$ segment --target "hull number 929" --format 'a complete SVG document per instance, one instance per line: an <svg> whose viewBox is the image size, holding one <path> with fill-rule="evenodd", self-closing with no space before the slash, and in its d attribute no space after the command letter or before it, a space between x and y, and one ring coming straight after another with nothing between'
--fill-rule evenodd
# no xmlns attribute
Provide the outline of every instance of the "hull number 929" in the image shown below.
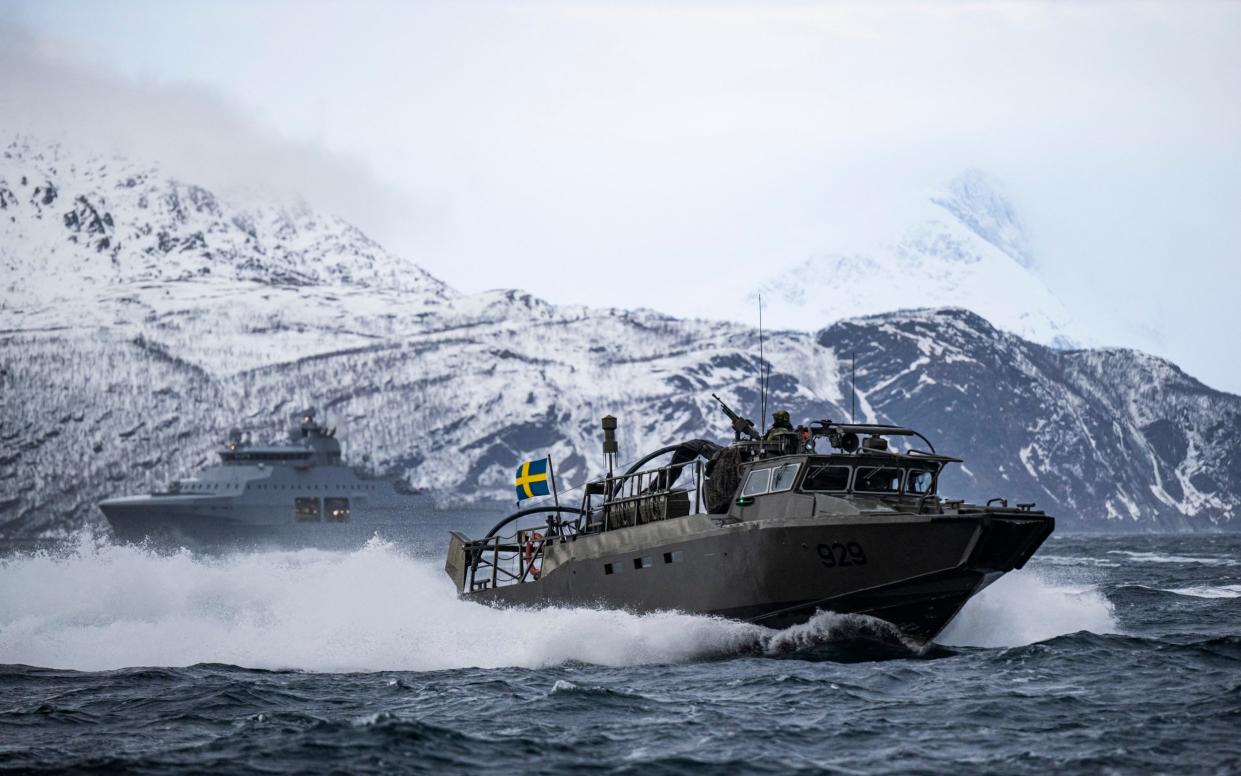
<svg viewBox="0 0 1241 776"><path fill-rule="evenodd" d="M823 565L830 568L863 565L867 564L867 557L864 550L858 542L837 542L829 544L818 544L816 549Z"/></svg>

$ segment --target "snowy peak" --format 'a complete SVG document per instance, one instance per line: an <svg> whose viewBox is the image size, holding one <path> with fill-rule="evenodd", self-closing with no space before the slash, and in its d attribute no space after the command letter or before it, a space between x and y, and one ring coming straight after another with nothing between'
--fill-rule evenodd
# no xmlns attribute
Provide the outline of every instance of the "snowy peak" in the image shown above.
<svg viewBox="0 0 1241 776"><path fill-rule="evenodd" d="M818 329L847 318L915 308L961 307L974 311L1005 330L1053 347L1070 347L1085 342L1066 307L1034 272L1026 235L1011 204L982 172L968 171L952 181L944 191L899 207L896 230L873 235L867 247L845 253L829 253L811 258L781 273L756 291L774 303L766 313L778 328Z"/></svg>
<svg viewBox="0 0 1241 776"><path fill-rule="evenodd" d="M445 299L453 292L412 262L389 254L351 225L336 217L320 215L302 203L273 206L269 201L222 197L204 188L165 177L157 167L141 165L123 158L70 152L58 145L40 147L25 138L10 142L0 154L0 265L5 271L7 289L48 299L92 293L95 285L143 281L176 281L209 276L293 286L333 284L415 292Z"/></svg>
<svg viewBox="0 0 1241 776"><path fill-rule="evenodd" d="M995 246L1023 267L1033 269L1035 265L1026 232L1011 203L1001 190L998 183L980 170L970 168L952 180L942 193L932 195L931 201L943 208L982 239Z"/></svg>

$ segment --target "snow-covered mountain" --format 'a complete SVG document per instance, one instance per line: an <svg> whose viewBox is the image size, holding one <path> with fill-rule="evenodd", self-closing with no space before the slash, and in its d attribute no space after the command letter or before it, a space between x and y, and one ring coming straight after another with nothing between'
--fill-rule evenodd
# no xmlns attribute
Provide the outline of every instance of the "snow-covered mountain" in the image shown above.
<svg viewBox="0 0 1241 776"><path fill-rule="evenodd" d="M887 231L873 241L878 247L821 255L806 260L761 285L751 296L763 295L765 318L778 328L817 329L843 319L903 308L958 306L975 311L999 327L1040 343L1065 348L1086 342L1068 310L1037 275L1029 239L1015 209L992 180L978 170L969 170L950 182L944 190L899 206L904 223L893 240Z"/></svg>
<svg viewBox="0 0 1241 776"><path fill-rule="evenodd" d="M1057 350L997 330L979 316L959 308L886 314L842 322L820 332L819 343L837 353L856 353L858 390L870 418L899 418L928 434L937 446L968 458L944 482L987 497L1016 493L1044 504L1078 527L1156 526L1180 530L1236 522L1241 484L1241 397L1211 390L1167 361L1128 349Z"/></svg>
<svg viewBox="0 0 1241 776"><path fill-rule="evenodd" d="M412 293L429 300L446 299L452 292L412 262L389 254L347 222L312 212L307 206L274 207L260 201L232 202L226 209L211 191L162 176L158 168L115 157L70 154L60 145L40 147L23 138L4 148L0 204L0 234L0 261L7 295L35 295L46 299L136 280L173 281L207 277L290 286L349 285Z"/></svg>
<svg viewBox="0 0 1241 776"><path fill-rule="evenodd" d="M619 416L623 461L673 441L702 435L725 439L729 427L709 396L716 391L748 415L757 414L758 334L746 325L677 319L648 311L554 306L517 290L460 295L403 258L390 255L346 223L307 210L230 200L122 159L100 159L26 141L9 145L0 162L0 460L0 533L31 535L101 519L93 504L105 495L140 491L204 465L229 426L275 437L286 413L304 403L320 406L348 444L346 453L445 497L508 496L512 467L526 456L552 454L562 483L578 482L601 462L597 420L607 412ZM964 497L1035 500L1078 528L1154 528L1241 526L1241 399L1207 389L1166 362L1129 351L1057 351L999 331L973 313L950 310L893 313L843 322L816 334L787 333L768 340L763 351L771 371L772 404L789 407L796 418L845 418L851 401L848 355L857 351L857 407L867 419L920 425L941 448L968 459L945 483ZM996 220L997 240L1014 239Z"/></svg>

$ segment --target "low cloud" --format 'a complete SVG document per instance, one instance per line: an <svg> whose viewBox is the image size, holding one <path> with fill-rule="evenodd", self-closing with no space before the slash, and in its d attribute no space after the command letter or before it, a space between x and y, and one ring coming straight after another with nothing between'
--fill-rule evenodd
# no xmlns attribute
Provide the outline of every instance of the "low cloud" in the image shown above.
<svg viewBox="0 0 1241 776"><path fill-rule="evenodd" d="M338 215L368 231L383 231L386 224L412 218L410 196L376 179L362 159L331 153L312 145L283 138L254 121L243 106L204 86L132 80L86 62L55 40L36 36L18 27L0 25L0 137L5 144L23 135L38 143L59 143L101 154L120 154L139 162L155 165L171 177L204 186L224 196L241 192L257 193L283 201L303 200L317 209Z"/></svg>

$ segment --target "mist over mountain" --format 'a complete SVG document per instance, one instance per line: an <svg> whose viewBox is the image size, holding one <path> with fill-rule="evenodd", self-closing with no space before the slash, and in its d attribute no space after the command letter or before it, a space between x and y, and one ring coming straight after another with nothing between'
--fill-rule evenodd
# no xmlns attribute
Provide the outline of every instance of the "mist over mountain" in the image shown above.
<svg viewBox="0 0 1241 776"><path fill-rule="evenodd" d="M1024 225L997 182L979 170L970 169L946 184L943 189L911 202L896 205L895 240L887 224L869 247L812 257L767 281L748 296L764 298L764 318L778 328L816 329L847 318L905 308L959 306L974 310L1001 328L1041 343L1065 349L1086 344L1091 339L1037 273L1036 263Z"/></svg>
<svg viewBox="0 0 1241 776"><path fill-rule="evenodd" d="M208 463L227 429L236 425L262 439L279 435L287 413L313 403L339 427L351 461L362 460L444 498L509 497L513 465L527 456L552 454L562 483L577 483L601 465L597 420L608 412L619 417L623 461L685 437L725 438L729 427L709 395L716 391L745 414L756 415L759 354L757 330L738 324L679 319L649 311L552 305L520 290L462 295L343 221L302 206L235 200L124 158L94 156L26 137L4 146L0 166L0 533L31 536L102 520L94 504L104 496L148 490ZM763 345L771 373L769 405L788 406L795 419L846 418L853 400L848 363L856 351L858 419L914 425L946 452L967 459L943 478L947 495L1037 502L1070 527L1101 530L1235 528L1241 492L1241 398L1206 388L1166 361L1130 350L1065 350L1075 338L1070 317L1034 276L1018 219L979 179L968 177L925 206L926 217L887 254L837 260L831 287L849 270L859 282L932 284L952 308L889 312L844 320L816 333L783 332ZM820 298L813 272L772 287L790 310ZM988 307L987 285L1018 278L1023 284L1006 303Z"/></svg>

